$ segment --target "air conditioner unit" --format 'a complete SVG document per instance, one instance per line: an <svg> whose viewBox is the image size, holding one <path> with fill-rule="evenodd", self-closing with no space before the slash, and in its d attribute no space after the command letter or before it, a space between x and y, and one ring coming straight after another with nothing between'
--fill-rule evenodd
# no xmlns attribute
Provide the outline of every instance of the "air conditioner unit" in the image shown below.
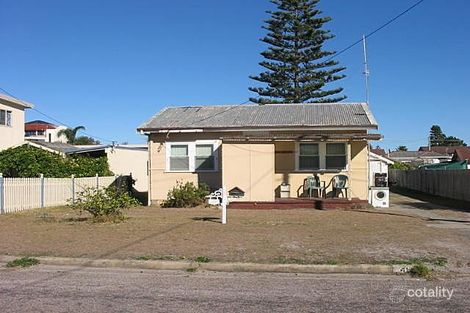
<svg viewBox="0 0 470 313"><path fill-rule="evenodd" d="M369 201L372 206L378 208L388 208L389 206L389 188L387 187L370 187L370 190Z"/></svg>

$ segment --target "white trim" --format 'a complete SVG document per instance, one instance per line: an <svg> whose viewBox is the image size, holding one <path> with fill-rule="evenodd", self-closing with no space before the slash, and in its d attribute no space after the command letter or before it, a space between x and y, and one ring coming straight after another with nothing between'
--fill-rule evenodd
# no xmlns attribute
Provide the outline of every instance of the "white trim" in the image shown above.
<svg viewBox="0 0 470 313"><path fill-rule="evenodd" d="M350 146L349 142L341 141L335 141L331 142L327 141L316 142L314 141L308 142L296 141L295 148L295 171L298 172L345 172L349 171L350 164L351 160L350 153ZM346 159L346 167L342 169L326 169L326 143L342 143L345 145ZM319 169L311 169L303 170L299 169L300 145L301 144L318 144L319 150Z"/></svg>
<svg viewBox="0 0 470 313"><path fill-rule="evenodd" d="M172 173L204 173L219 172L219 148L221 144L221 140L197 140L195 141L186 141L182 142L178 141L169 141L165 142L165 150L166 154L165 159L165 172ZM187 145L188 147L189 169L186 171L180 171L182 170L175 171L170 169L171 145ZM210 170L199 170L195 169L196 145L213 145L214 169Z"/></svg>

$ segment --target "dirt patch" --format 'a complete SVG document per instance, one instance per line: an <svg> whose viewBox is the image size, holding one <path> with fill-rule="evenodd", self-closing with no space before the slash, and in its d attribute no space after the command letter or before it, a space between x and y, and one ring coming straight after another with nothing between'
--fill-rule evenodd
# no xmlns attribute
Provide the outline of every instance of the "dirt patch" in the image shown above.
<svg viewBox="0 0 470 313"><path fill-rule="evenodd" d="M164 209L152 207L142 207L128 211L128 219L120 223L93 223L82 218L67 208L61 208L31 211L19 214L0 216L0 254L39 256L87 257L92 258L112 258L193 259L203 256L215 261L298 263L368 263L424 257L442 257L467 263L470 253L468 248L470 243L469 232L458 229L444 229L425 226L430 222L414 217L385 214L378 212L299 210L252 211L228 210L228 225L219 224L220 211L216 209Z"/></svg>

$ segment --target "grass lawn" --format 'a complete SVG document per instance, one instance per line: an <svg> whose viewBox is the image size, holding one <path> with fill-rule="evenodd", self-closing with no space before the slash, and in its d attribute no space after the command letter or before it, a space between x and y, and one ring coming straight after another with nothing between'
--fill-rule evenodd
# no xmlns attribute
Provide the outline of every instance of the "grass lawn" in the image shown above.
<svg viewBox="0 0 470 313"><path fill-rule="evenodd" d="M67 208L35 210L22 213L0 216L0 254L24 256L50 256L133 259L176 259L206 257L215 261L225 261L291 263L370 263L417 258L446 258L452 261L467 262L470 253L468 248L470 243L468 232L426 226L431 222L422 219L378 212L298 210L270 211L228 210L228 225L220 225L220 212L214 208L191 209L164 209L152 207L141 207L127 211L129 219L119 223L93 223L83 218L78 220L78 214Z"/></svg>

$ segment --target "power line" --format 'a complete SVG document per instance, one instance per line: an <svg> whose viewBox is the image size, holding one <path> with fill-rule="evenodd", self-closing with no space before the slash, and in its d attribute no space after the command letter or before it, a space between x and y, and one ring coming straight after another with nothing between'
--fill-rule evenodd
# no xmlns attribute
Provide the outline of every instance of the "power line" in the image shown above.
<svg viewBox="0 0 470 313"><path fill-rule="evenodd" d="M365 39L367 39L391 24L397 20L401 17L406 14L425 1L426 0L420 0L413 5L408 8L400 13L390 20L365 36ZM363 41L363 37L348 46L345 48L337 52L327 59L325 62L327 62L340 55L352 48Z"/></svg>
<svg viewBox="0 0 470 313"><path fill-rule="evenodd" d="M49 119L61 125L63 125L71 129L73 129L73 127L72 127L66 123L64 123L47 114L42 112L35 108L30 109ZM105 142L109 142L112 143L116 141L106 139L98 136L95 136L91 134L84 131L80 131L85 135L94 138L94 139L98 139ZM0 90L6 94L14 98L20 102L23 103L25 102L16 97L12 94L0 86Z"/></svg>

